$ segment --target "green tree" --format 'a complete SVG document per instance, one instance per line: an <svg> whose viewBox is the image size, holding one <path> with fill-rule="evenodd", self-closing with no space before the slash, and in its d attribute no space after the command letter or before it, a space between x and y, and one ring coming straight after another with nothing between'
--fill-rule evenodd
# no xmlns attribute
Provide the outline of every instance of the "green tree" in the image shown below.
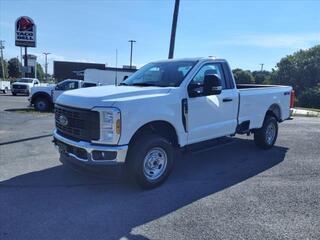
<svg viewBox="0 0 320 240"><path fill-rule="evenodd" d="M307 89L317 86L320 82L320 45L316 46L306 50L301 50L293 54L281 59L277 65L277 69L274 80L278 84L287 85L291 85L294 89L298 98L302 92Z"/></svg>
<svg viewBox="0 0 320 240"><path fill-rule="evenodd" d="M16 78L21 77L20 66L21 66L20 62L18 58L11 58L8 62L8 69L9 77Z"/></svg>
<svg viewBox="0 0 320 240"><path fill-rule="evenodd" d="M37 63L37 68L36 66L37 71L37 75L36 73L38 79L41 81L43 81L45 76L43 69L41 65L42 64Z"/></svg>
<svg viewBox="0 0 320 240"><path fill-rule="evenodd" d="M272 73L268 71L254 71L253 70L252 75L254 78L254 82L257 84L271 84L271 77Z"/></svg>
<svg viewBox="0 0 320 240"><path fill-rule="evenodd" d="M299 97L298 104L299 106L304 107L316 108L320 109L320 85L319 85L316 87L307 89L302 92Z"/></svg>
<svg viewBox="0 0 320 240"><path fill-rule="evenodd" d="M4 73L6 80L8 77L8 64L6 60L3 60L4 66ZM0 61L0 77L2 80L3 76L2 65L2 61Z"/></svg>
<svg viewBox="0 0 320 240"><path fill-rule="evenodd" d="M237 68L232 71L235 79L236 83L239 84L243 83L250 84L254 83L254 78L249 70L244 70Z"/></svg>

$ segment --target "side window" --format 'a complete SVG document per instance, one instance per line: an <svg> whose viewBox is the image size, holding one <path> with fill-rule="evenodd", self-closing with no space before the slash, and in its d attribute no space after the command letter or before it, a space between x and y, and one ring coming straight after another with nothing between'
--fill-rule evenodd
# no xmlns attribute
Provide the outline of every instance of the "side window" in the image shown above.
<svg viewBox="0 0 320 240"><path fill-rule="evenodd" d="M82 87L85 88L90 87L94 87L98 85L96 83L92 83L86 82L84 83L83 83Z"/></svg>
<svg viewBox="0 0 320 240"><path fill-rule="evenodd" d="M59 85L59 89L62 90L68 90L77 89L78 87L78 82L71 81L68 81L64 82Z"/></svg>
<svg viewBox="0 0 320 240"><path fill-rule="evenodd" d="M78 82L69 82L69 84L67 84L65 90L70 90L79 88L78 87Z"/></svg>
<svg viewBox="0 0 320 240"><path fill-rule="evenodd" d="M202 85L204 80L205 75L210 74L214 74L220 78L222 83L222 89L226 89L226 83L222 68L221 64L217 63L209 63L211 64L206 64L200 69L191 82L191 84L197 84Z"/></svg>

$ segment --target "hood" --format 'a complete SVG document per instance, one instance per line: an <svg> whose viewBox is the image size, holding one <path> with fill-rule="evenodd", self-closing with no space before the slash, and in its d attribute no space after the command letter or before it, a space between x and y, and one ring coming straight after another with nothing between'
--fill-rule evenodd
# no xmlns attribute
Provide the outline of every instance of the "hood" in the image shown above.
<svg viewBox="0 0 320 240"><path fill-rule="evenodd" d="M19 82L15 82L11 85L25 85L30 86L33 84L31 83L27 83Z"/></svg>
<svg viewBox="0 0 320 240"><path fill-rule="evenodd" d="M51 94L51 90L54 90L56 85L57 84L51 84L53 85L41 86L36 86L31 88L31 93L38 92L50 92Z"/></svg>
<svg viewBox="0 0 320 240"><path fill-rule="evenodd" d="M147 87L125 86L117 86L109 85L107 86L103 86L87 88L83 88L64 92L64 93L59 96L56 103L63 105L76 107L90 109L94 107L103 106L112 106L116 102L130 101L145 98L156 97L170 93L170 88L156 87Z"/></svg>

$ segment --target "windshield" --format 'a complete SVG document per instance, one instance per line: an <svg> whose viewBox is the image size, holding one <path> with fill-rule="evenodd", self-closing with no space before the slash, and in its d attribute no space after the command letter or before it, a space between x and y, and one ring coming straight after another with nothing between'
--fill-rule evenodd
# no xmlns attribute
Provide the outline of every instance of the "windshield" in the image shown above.
<svg viewBox="0 0 320 240"><path fill-rule="evenodd" d="M26 79L22 78L22 79L17 80L17 82L26 83L32 83L33 81L33 79Z"/></svg>
<svg viewBox="0 0 320 240"><path fill-rule="evenodd" d="M177 62L171 61L173 62L168 62L150 63L144 66L128 78L119 85L140 86L147 86L172 87L176 87L180 85L180 84L188 73L196 63L198 61L175 61Z"/></svg>

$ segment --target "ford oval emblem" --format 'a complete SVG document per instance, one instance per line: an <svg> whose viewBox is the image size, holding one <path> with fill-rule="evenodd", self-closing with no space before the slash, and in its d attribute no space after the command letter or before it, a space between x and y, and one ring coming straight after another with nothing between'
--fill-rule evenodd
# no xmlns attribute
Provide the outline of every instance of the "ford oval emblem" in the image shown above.
<svg viewBox="0 0 320 240"><path fill-rule="evenodd" d="M60 115L58 119L59 123L64 126L67 126L68 124L68 120L66 116L62 115Z"/></svg>

